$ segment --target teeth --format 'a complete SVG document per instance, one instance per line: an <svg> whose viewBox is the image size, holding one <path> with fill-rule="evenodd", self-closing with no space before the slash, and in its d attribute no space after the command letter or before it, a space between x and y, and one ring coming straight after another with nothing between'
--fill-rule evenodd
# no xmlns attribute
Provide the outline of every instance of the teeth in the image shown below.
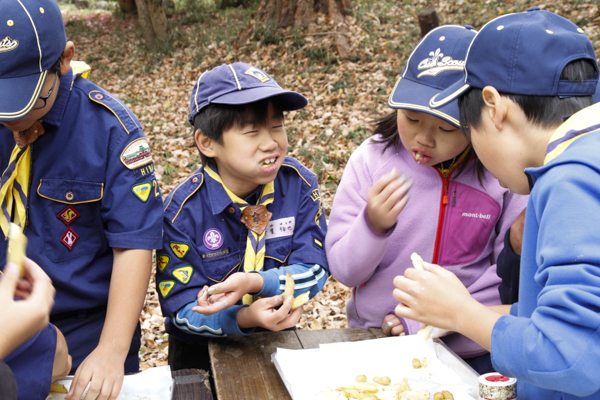
<svg viewBox="0 0 600 400"><path fill-rule="evenodd" d="M417 152L416 151L415 158L416 160L420 160L423 156L421 153Z"/></svg>
<svg viewBox="0 0 600 400"><path fill-rule="evenodd" d="M276 158L275 157L268 159L264 160L261 164L263 166L269 166L273 164L275 162Z"/></svg>

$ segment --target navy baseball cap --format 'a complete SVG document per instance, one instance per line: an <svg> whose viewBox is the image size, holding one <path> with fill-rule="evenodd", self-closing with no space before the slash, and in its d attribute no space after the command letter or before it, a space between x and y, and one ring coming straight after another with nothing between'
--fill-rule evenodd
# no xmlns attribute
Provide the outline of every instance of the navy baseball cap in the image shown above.
<svg viewBox="0 0 600 400"><path fill-rule="evenodd" d="M210 104L242 105L277 96L279 97L279 104L283 111L291 111L303 108L308 104L308 100L302 95L296 92L282 89L267 73L251 65L240 62L230 64L224 64L202 74L194 85L191 95L189 121L192 126L195 117L201 109Z"/></svg>
<svg viewBox="0 0 600 400"><path fill-rule="evenodd" d="M393 90L388 99L388 106L397 109L409 109L427 113L443 119L459 128L459 116L458 101L450 102L438 109L433 109L429 106L429 102L432 97L451 85L463 76L464 65L468 49L476 33L471 26L445 25L434 29L421 39L411 54Z"/></svg>
<svg viewBox="0 0 600 400"><path fill-rule="evenodd" d="M48 69L61 57L67 42L62 15L60 10L55 0L0 0L0 120L5 121L18 120L27 115L34 107L40 95L45 82Z"/></svg>
<svg viewBox="0 0 600 400"><path fill-rule="evenodd" d="M570 21L554 13L542 10L538 7L532 7L526 12L511 14L499 17L487 23L478 33L470 46L465 64L465 72L462 78L442 92L431 98L429 105L433 108L438 108L459 97L472 87L481 88L492 86L500 92L521 95L550 96L559 96L564 97L594 95L598 81L598 66L592 44L582 29ZM571 82L559 79L567 63L579 59L589 59L595 65L596 73L594 78L583 82Z"/></svg>

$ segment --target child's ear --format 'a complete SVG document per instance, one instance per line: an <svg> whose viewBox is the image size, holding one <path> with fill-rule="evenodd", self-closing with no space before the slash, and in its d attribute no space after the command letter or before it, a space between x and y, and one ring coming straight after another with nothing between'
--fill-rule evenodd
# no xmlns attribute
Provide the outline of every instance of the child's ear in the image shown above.
<svg viewBox="0 0 600 400"><path fill-rule="evenodd" d="M197 129L194 134L195 141L198 148L201 153L205 156L209 158L215 158L216 154L213 148L213 140L210 138L204 135L200 129Z"/></svg>
<svg viewBox="0 0 600 400"><path fill-rule="evenodd" d="M75 51L73 42L69 41L68 41L61 57L61 75L64 75L68 73L70 69L71 62L73 59Z"/></svg>
<svg viewBox="0 0 600 400"><path fill-rule="evenodd" d="M485 111L493 122L497 130L501 130L507 116L508 110L506 98L502 97L499 93L495 88L490 86L487 86L482 90L482 94L485 105Z"/></svg>

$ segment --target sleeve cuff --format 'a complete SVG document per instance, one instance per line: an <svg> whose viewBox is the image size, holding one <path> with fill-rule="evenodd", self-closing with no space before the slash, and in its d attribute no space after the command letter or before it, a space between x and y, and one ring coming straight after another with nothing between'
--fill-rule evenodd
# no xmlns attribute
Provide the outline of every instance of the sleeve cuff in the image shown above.
<svg viewBox="0 0 600 400"><path fill-rule="evenodd" d="M280 288L279 269L273 269L266 271L254 271L250 273L259 273L263 278L264 282L262 290L255 294L256 296L261 297L271 297L276 295L280 293Z"/></svg>
<svg viewBox="0 0 600 400"><path fill-rule="evenodd" d="M235 305L225 310L221 311L221 316L220 320L223 331L226 335L232 335L237 334L247 336L255 332L255 328L241 329L238 324L237 319L237 315L240 310L245 307L249 307L246 305Z"/></svg>

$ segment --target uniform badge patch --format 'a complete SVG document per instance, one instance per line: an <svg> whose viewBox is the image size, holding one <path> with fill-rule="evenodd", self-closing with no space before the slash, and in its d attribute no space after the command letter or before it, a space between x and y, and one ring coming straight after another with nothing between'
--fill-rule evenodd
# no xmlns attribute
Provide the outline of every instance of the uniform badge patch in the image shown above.
<svg viewBox="0 0 600 400"><path fill-rule="evenodd" d="M152 160L149 143L146 138L139 138L130 143L123 151L120 158L122 163L130 170L134 170L140 167L152 162Z"/></svg>
<svg viewBox="0 0 600 400"><path fill-rule="evenodd" d="M179 258L184 258L187 254L189 250L189 245L185 243L174 242L170 242L170 247L174 254Z"/></svg>
<svg viewBox="0 0 600 400"><path fill-rule="evenodd" d="M212 228L207 230L203 236L203 242L205 246L210 250L215 250L220 248L223 244L224 240L222 235L220 231L216 228Z"/></svg>
<svg viewBox="0 0 600 400"><path fill-rule="evenodd" d="M60 240L69 250L72 250L75 244L79 237L79 236L72 228L68 227L67 228L67 229L62 236Z"/></svg>
<svg viewBox="0 0 600 400"><path fill-rule="evenodd" d="M187 284L190 280L192 276L193 272L193 267L191 266L186 266L184 267L178 268L172 272L172 275L183 284Z"/></svg>
<svg viewBox="0 0 600 400"><path fill-rule="evenodd" d="M144 203L147 202L148 199L150 195L152 187L151 183L147 182L145 183L137 184L132 186L131 189L134 195L140 200Z"/></svg>
<svg viewBox="0 0 600 400"><path fill-rule="evenodd" d="M262 71L254 67L252 67L246 71L245 74L252 76L264 83L265 82L269 80L269 77Z"/></svg>
<svg viewBox="0 0 600 400"><path fill-rule="evenodd" d="M163 298L166 298L170 292L175 286L175 282L173 281L163 281L159 283L159 290Z"/></svg>
<svg viewBox="0 0 600 400"><path fill-rule="evenodd" d="M134 175L136 179L136 180L140 180L146 178L155 172L155 168L153 163L149 163L149 164L134 170Z"/></svg>
<svg viewBox="0 0 600 400"><path fill-rule="evenodd" d="M81 215L72 205L69 205L58 214L57 215L58 218L64 222L67 226Z"/></svg>
<svg viewBox="0 0 600 400"><path fill-rule="evenodd" d="M161 273L162 272L163 272L170 262L170 256L162 254L157 254L157 267Z"/></svg>

